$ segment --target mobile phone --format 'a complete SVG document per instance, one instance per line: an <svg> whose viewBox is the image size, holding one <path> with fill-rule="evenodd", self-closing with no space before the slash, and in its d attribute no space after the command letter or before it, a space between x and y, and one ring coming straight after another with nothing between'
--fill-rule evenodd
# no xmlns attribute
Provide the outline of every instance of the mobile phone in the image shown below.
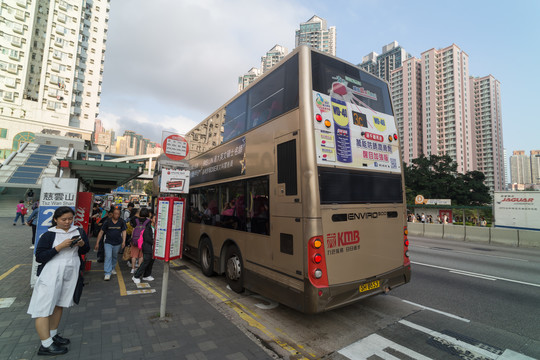
<svg viewBox="0 0 540 360"><path fill-rule="evenodd" d="M72 247L76 245L81 238L80 236L74 236L70 239L72 240L70 247Z"/></svg>

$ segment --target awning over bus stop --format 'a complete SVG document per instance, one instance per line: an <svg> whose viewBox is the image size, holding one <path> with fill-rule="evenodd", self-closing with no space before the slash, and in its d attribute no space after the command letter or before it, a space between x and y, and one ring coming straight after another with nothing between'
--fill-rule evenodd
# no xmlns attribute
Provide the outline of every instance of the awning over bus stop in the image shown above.
<svg viewBox="0 0 540 360"><path fill-rule="evenodd" d="M135 178L144 172L143 166L139 164L124 163L104 161L74 160L71 159L61 160L60 166L65 169L69 168L70 176L78 178L86 186L88 191L96 193L107 193Z"/></svg>

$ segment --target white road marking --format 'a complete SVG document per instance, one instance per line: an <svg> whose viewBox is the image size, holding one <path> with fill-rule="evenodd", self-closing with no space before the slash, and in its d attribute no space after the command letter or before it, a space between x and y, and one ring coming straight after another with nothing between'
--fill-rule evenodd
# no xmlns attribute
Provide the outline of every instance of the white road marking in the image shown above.
<svg viewBox="0 0 540 360"><path fill-rule="evenodd" d="M499 360L534 360L534 358L526 356L526 355L512 351L513 350L506 349L503 354L496 359Z"/></svg>
<svg viewBox="0 0 540 360"><path fill-rule="evenodd" d="M470 272L467 272L462 270L445 267L434 265L416 262L411 261L412 264L424 266L441 269L443 270L447 270L450 272L454 271L463 272L470 274L470 276L474 275L486 277L488 277L492 279L511 282L529 286L540 287L540 284L525 282L517 280L510 279L494 276L489 275Z"/></svg>
<svg viewBox="0 0 540 360"><path fill-rule="evenodd" d="M451 343L474 354L480 355L490 359L532 359L525 355L514 352L510 350L506 350L501 356L500 353L494 353L489 351L473 345L462 341L455 338L424 327L413 323L406 320L400 320L399 323L419 331L427 334L435 338L442 339ZM507 354L505 358L505 353Z"/></svg>
<svg viewBox="0 0 540 360"><path fill-rule="evenodd" d="M12 305L16 298L14 297L10 297L12 298L0 298L0 308L8 308Z"/></svg>
<svg viewBox="0 0 540 360"><path fill-rule="evenodd" d="M453 314L445 312L418 304L410 301L404 300L402 298L402 302L403 302L422 308L422 309L431 311L445 316L469 323L471 321L470 320Z"/></svg>
<svg viewBox="0 0 540 360"><path fill-rule="evenodd" d="M377 334L373 334L348 346L338 351L342 355L354 360L359 359L366 359L374 355L385 360L399 360L398 358L384 351L384 349L389 348L396 350L412 358L420 360L430 360L432 359L391 341Z"/></svg>
<svg viewBox="0 0 540 360"><path fill-rule="evenodd" d="M446 250L442 249L440 249L428 246L416 245L412 245L411 243L408 248L412 248L416 247L439 251L448 251L470 255L485 257L490 257L504 259L519 261L524 262L529 262L529 260L515 258L502 256L491 255L478 253L474 253L463 251L451 249Z"/></svg>
<svg viewBox="0 0 540 360"><path fill-rule="evenodd" d="M486 280L495 281L496 279L490 276L485 276L472 273L464 271L449 271L452 273L467 276L484 279Z"/></svg>

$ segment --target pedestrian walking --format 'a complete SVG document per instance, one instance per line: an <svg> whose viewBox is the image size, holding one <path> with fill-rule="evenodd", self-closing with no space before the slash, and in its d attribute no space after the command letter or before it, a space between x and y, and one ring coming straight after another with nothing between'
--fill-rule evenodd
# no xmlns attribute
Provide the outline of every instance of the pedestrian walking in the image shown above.
<svg viewBox="0 0 540 360"><path fill-rule="evenodd" d="M134 204L133 202L129 202L126 209L123 210L122 215L123 220L127 222L130 218L131 216L131 212L132 212L134 208Z"/></svg>
<svg viewBox="0 0 540 360"><path fill-rule="evenodd" d="M143 254L142 250L138 248L138 241L141 234L146 228L146 226L152 221L148 218L149 216L149 210L146 208L141 208L139 214L139 216L134 218L132 222L133 228L131 239L131 274L134 274L136 270L136 263L138 258L138 265L142 264L143 260Z"/></svg>
<svg viewBox="0 0 540 360"><path fill-rule="evenodd" d="M34 193L32 189L28 189L26 196L27 204L30 206L33 202L34 197Z"/></svg>
<svg viewBox="0 0 540 360"><path fill-rule="evenodd" d="M28 210L27 209L24 204L24 200L20 200L18 204L17 205L16 211L16 215L13 222L13 226L16 226L16 223L20 216L21 220L21 225L23 225L25 224L24 220L24 216L26 215Z"/></svg>
<svg viewBox="0 0 540 360"><path fill-rule="evenodd" d="M36 251L36 260L39 264L37 271L38 276L27 312L35 319L35 327L41 341L41 345L38 351L38 355L58 355L67 353L70 340L59 335L58 328L64 308L74 306L73 297L79 274L81 263L80 256L88 252L90 248L88 238L84 230L73 226L74 212L70 207L63 206L56 209L53 215L52 222L53 226L41 236Z"/></svg>
<svg viewBox="0 0 540 360"><path fill-rule="evenodd" d="M143 262L142 262L132 278L133 282L137 284L141 283L141 276L143 281L152 281L155 279L151 276L154 261L153 256L154 237L155 229L155 215L152 214L151 221L147 224L143 233L143 242L142 246L143 258Z"/></svg>
<svg viewBox="0 0 540 360"><path fill-rule="evenodd" d="M123 219L120 218L120 209L115 207L112 211L112 217L104 223L97 237L97 241L95 247L96 252L99 248L100 242L104 235L106 236L104 243L105 256L104 271L105 272L104 279L106 281L110 280L111 274L114 275L117 273L115 269L119 251L125 247L126 243L126 225Z"/></svg>
<svg viewBox="0 0 540 360"><path fill-rule="evenodd" d="M34 249L36 231L37 227L37 218L39 211L39 205L33 209L33 210L31 214L26 223L29 227L30 225L32 229L32 237L30 249Z"/></svg>

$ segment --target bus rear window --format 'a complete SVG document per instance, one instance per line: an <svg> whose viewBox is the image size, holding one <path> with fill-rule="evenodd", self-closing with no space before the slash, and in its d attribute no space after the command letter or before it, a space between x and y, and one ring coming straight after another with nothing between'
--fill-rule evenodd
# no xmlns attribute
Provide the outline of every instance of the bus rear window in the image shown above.
<svg viewBox="0 0 540 360"><path fill-rule="evenodd" d="M336 203L341 204L372 203L403 203L401 174L390 174L362 171L327 168L319 167L319 184L321 204L332 204Z"/></svg>

